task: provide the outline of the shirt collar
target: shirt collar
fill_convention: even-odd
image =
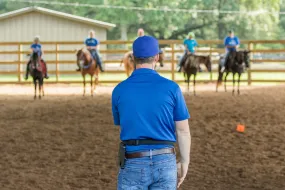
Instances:
[[[141,68],[139,69],[135,69],[132,74],[134,77],[134,75],[147,74],[157,74],[157,72],[155,70],[146,68]]]

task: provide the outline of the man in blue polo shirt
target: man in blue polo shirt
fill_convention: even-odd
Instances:
[[[238,47],[239,47],[240,43],[240,42],[239,38],[234,35],[234,31],[233,30],[229,30],[229,35],[224,39],[224,43],[226,50],[226,54],[224,60],[222,58],[220,62],[221,68],[221,72],[223,72],[225,68],[225,65],[230,53],[232,52],[236,52]]]
[[[133,44],[133,52],[136,69],[129,78],[117,85],[112,94],[112,108],[114,124],[120,126],[121,132],[120,137],[121,141],[120,152],[120,169],[118,177],[118,190],[137,189],[164,189],[175,190],[183,181],[186,176],[190,159],[190,131],[188,121],[190,116],[182,93],[178,85],[172,81],[162,77],[154,70],[155,64],[159,58],[159,48],[158,41],[154,38],[150,36],[143,36],[136,39]],[[179,178],[177,184],[177,173],[176,158],[173,144],[178,140],[181,159],[178,170]]]

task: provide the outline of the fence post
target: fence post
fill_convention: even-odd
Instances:
[[[18,69],[17,67],[18,82],[21,82],[21,72],[22,68],[21,70],[22,58],[22,53],[21,55],[22,51],[21,53],[22,49],[22,45],[20,44],[18,44],[18,53],[17,51],[18,59],[18,66],[17,64]]]
[[[58,52],[59,50],[59,46],[57,42],[56,44],[56,81],[58,84],[59,80],[59,66],[58,62],[59,60],[59,56]]]
[[[251,64],[249,61],[249,67],[247,73],[248,71],[248,85],[251,85],[251,79],[252,81],[251,76]],[[253,48],[252,47],[252,42],[249,42],[248,45],[248,49],[250,52]],[[252,53],[250,53],[250,61],[252,58]]]
[[[211,69],[210,76],[210,80],[212,83],[213,79],[213,74]],[[211,60],[212,58],[212,45],[210,45],[210,56],[209,54]]]
[[[175,54],[174,49],[175,51],[174,47],[174,43],[172,43],[171,46],[171,78],[174,82],[175,78],[175,66],[174,68],[175,64]]]

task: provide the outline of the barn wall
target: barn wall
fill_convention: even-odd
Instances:
[[[90,29],[96,30],[96,38],[102,41],[106,40],[107,32],[105,28],[97,27],[96,26],[69,20],[55,16],[50,15],[37,12],[31,12],[25,14],[3,20],[0,20],[0,42],[10,42],[33,41],[34,36],[39,35],[42,41],[81,41],[83,42],[87,36]],[[17,55],[0,55],[0,60],[5,61],[12,61],[17,60]],[[60,55],[59,60],[71,60],[75,59],[75,54],[67,54],[65,55]],[[75,46],[66,45],[58,47],[62,50],[78,49],[82,47],[82,45]],[[6,65],[0,65],[0,70],[15,70],[16,66]],[[18,48],[15,46],[0,46],[0,51],[3,50],[15,50]],[[70,70],[70,66],[75,68],[75,65],[61,65],[60,68],[62,70]],[[47,54],[43,57],[47,60],[55,60],[55,55]],[[55,49],[55,46],[49,46],[47,45],[42,47],[45,50],[50,50]],[[23,50],[30,50],[29,46],[23,46]],[[104,49],[107,47],[103,44],[99,49]],[[52,70],[56,68],[52,65],[48,67]],[[25,56],[23,56],[23,59],[29,59]]]

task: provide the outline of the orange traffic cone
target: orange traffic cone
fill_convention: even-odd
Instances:
[[[237,131],[243,133],[245,130],[245,126],[241,124],[238,124],[236,130]]]

